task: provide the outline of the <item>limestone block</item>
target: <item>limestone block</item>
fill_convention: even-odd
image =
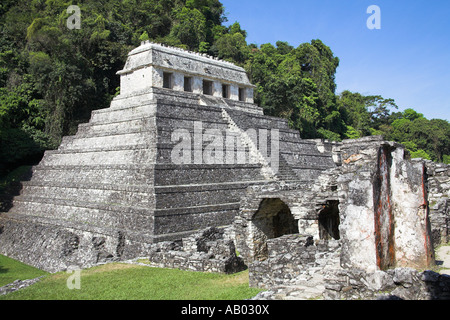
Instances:
[[[423,163],[412,163],[395,159],[393,162],[393,174],[391,178],[391,185],[395,219],[395,229],[396,265],[402,267],[428,268],[434,264],[434,259],[431,241],[428,201],[425,183],[426,179],[425,174],[425,168]]]
[[[238,101],[239,99],[239,88],[238,86],[233,84],[234,85],[230,85],[230,97],[229,99]]]
[[[252,88],[247,88],[246,101],[248,103],[254,103],[254,89]]]
[[[172,89],[176,91],[184,91],[184,74],[178,72],[174,72],[173,75],[173,87]]]
[[[203,94],[203,82],[202,78],[198,77],[193,77],[193,81],[192,85],[193,93],[199,94]]]
[[[135,72],[125,74],[121,76],[120,82],[121,90],[121,94],[126,95],[131,94],[135,92],[144,91],[148,90],[151,86],[155,84],[154,80],[154,73],[153,68],[149,67],[144,67],[144,68],[133,71]]]
[[[218,81],[214,81],[213,84],[213,96],[222,98],[222,83]]]
[[[157,87],[162,88],[163,86],[163,70],[159,68],[156,68],[151,66],[150,68],[151,70],[151,84],[153,87]],[[121,94],[122,96],[122,91]]]
[[[341,263],[348,268],[353,267],[373,271],[378,268],[384,270],[394,266],[426,268],[433,264],[433,260],[425,183],[424,167],[422,163],[408,161],[405,156],[404,149],[398,145],[381,141],[377,143],[377,138],[365,139],[366,145],[363,141],[345,142],[343,149],[343,170],[345,174],[338,178],[339,188],[345,201],[340,204],[341,225],[340,230],[343,241]]]

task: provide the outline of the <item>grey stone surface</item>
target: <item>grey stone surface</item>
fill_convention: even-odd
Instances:
[[[431,230],[432,234],[433,244],[436,246],[442,243],[448,243],[450,240],[450,232],[449,234],[450,221],[450,166],[445,164],[432,162],[433,161],[424,161],[427,169],[427,182],[428,198],[430,210]]]
[[[312,237],[307,237],[296,234],[297,235],[288,235],[273,239],[267,241],[269,255],[266,260],[252,262],[249,266],[250,279],[250,286],[261,288],[270,288],[285,284],[290,284],[291,286],[300,285],[311,280],[315,271],[322,270],[329,265],[334,265],[339,262],[339,244],[333,241],[324,241],[314,242]]]
[[[245,270],[246,267],[242,259],[237,256],[233,240],[226,240],[225,229],[209,228],[184,239],[180,242],[161,242],[150,246],[148,259],[152,265],[165,268],[175,268],[183,270],[202,272],[224,273],[229,274],[236,273]]]
[[[5,295],[9,293],[14,292],[27,287],[36,283],[41,280],[44,277],[43,276],[33,279],[21,280],[17,280],[7,285],[0,287],[0,296]]]
[[[397,268],[386,271],[367,272],[355,269],[350,269],[331,271],[325,276],[326,283],[326,289],[324,293],[324,298],[333,300],[342,299],[393,300],[446,300],[450,299],[450,277],[445,275],[440,275],[432,271],[426,271],[422,272],[409,268]]]

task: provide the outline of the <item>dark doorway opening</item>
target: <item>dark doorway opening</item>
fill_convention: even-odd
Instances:
[[[339,227],[340,222],[339,211],[339,201],[327,201],[327,203],[321,211],[320,211],[318,220],[319,224],[319,235],[320,239],[325,240],[340,240]]]
[[[268,255],[267,240],[280,237],[284,235],[292,234],[296,234],[299,232],[298,225],[298,220],[295,219],[287,205],[281,199],[275,198],[277,199],[264,199],[261,203],[258,211],[253,217],[253,223],[256,228],[255,229],[253,237],[253,256],[255,260],[263,261],[267,259]]]
[[[173,74],[171,73],[163,72],[163,88],[169,89],[173,89]]]

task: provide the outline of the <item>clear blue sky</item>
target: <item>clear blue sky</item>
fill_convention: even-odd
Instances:
[[[229,25],[237,21],[248,34],[247,42],[259,45],[266,43],[275,44],[278,40],[285,41],[294,46],[316,39],[322,40],[341,61],[336,75],[337,93],[348,90],[366,95],[378,95],[395,100],[401,111],[409,107],[423,114],[429,119],[438,118],[450,121],[450,0],[444,0],[339,0],[220,0],[224,6]],[[381,30],[371,30],[367,28],[366,21],[371,15],[366,12],[369,5],[377,5],[381,11]]]

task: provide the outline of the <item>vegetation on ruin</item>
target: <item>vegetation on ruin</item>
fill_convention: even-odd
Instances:
[[[115,73],[124,66],[127,53],[145,39],[210,54],[245,67],[257,89],[255,93],[256,102],[265,109],[266,114],[287,118],[292,127],[299,130],[304,138],[324,138],[336,140],[382,134],[388,139],[404,143],[414,156],[450,163],[450,125],[448,121],[436,119],[430,120],[411,109],[399,113],[394,100],[379,96],[369,96],[347,91],[336,94],[335,73],[340,61],[328,46],[318,39],[295,48],[284,41],[258,46],[246,42],[247,33],[237,22],[227,27],[224,7],[219,0],[110,0],[104,1],[86,0],[79,4],[81,11],[81,29],[68,29],[66,23],[72,13],[67,12],[68,2],[61,0],[1,0],[0,12],[0,175],[4,175],[18,166],[39,162],[44,150],[56,148],[64,135],[74,135],[78,124],[89,121],[91,110],[109,107],[110,101],[119,91],[119,78]]]
[[[155,268],[131,264],[113,263],[82,270],[80,276],[80,289],[70,290],[67,285],[69,278],[72,274],[65,272],[61,272],[53,274],[47,274],[34,268],[26,266],[6,257],[0,256],[0,286],[13,282],[13,278],[27,279],[37,277],[46,274],[42,280],[31,286],[0,297],[0,300],[244,300],[252,297],[262,290],[249,287],[248,276],[248,271],[232,275],[228,275]]]

